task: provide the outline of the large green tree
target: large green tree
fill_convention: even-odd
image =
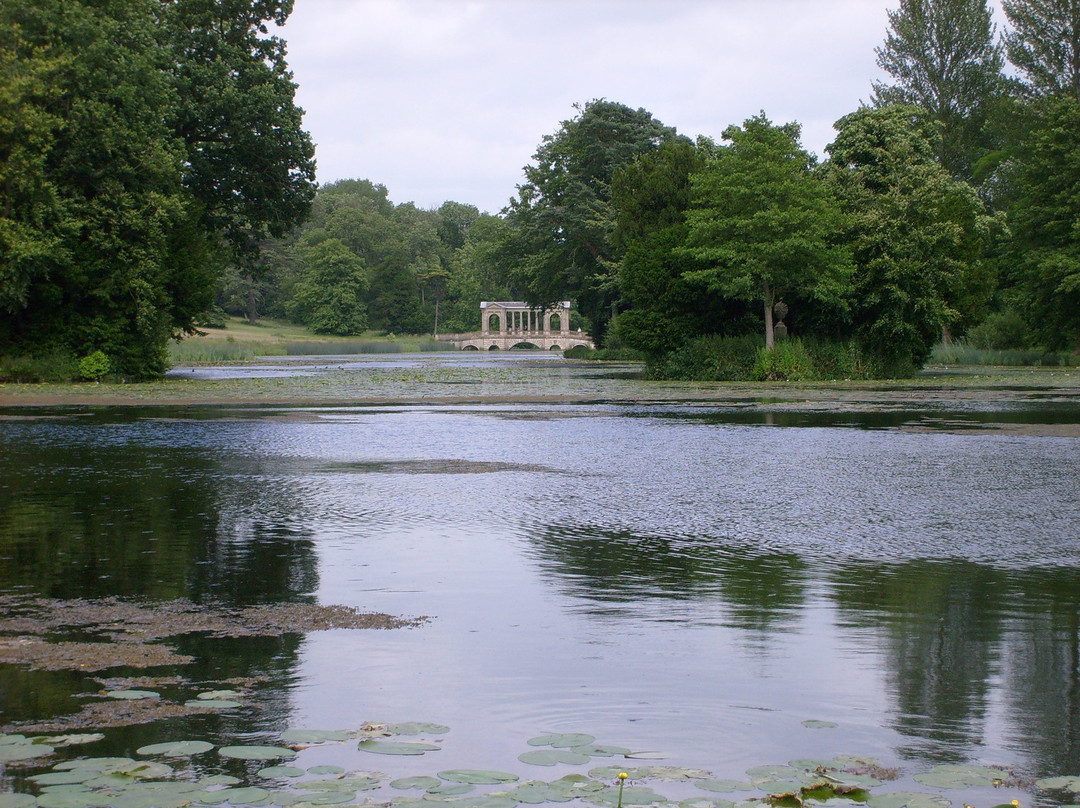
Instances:
[[[531,165],[525,167],[526,180],[508,209],[508,218],[515,228],[516,239],[509,245],[515,262],[513,277],[531,303],[542,305],[573,298],[589,322],[594,337],[601,340],[619,299],[618,266],[620,254],[613,239],[614,215],[610,205],[610,185],[616,169],[655,149],[663,141],[675,136],[674,130],[661,124],[647,111],[600,99],[581,105],[575,118],[563,121],[557,133],[544,137]]]
[[[878,105],[905,104],[917,105],[928,111],[941,128],[938,159],[954,177],[971,178],[973,165],[986,149],[984,127],[994,99],[1003,90],[1002,69],[1003,64],[1002,45],[995,41],[995,27],[986,0],[900,0],[899,8],[888,12],[890,26],[883,46],[876,49],[878,65],[892,77],[894,83],[874,82],[873,102]]]
[[[937,160],[939,134],[931,115],[920,107],[898,105],[861,109],[837,121],[837,139],[828,148],[827,176],[846,213],[845,241],[851,245],[855,262],[852,305],[855,328],[862,342],[885,359],[889,370],[896,373],[921,365],[945,327],[977,320],[993,290],[993,280],[983,261],[983,248],[992,224],[978,196],[967,183],[953,179]]]
[[[5,191],[0,214],[0,352],[34,354],[57,350],[79,357],[101,349],[109,356],[113,369],[127,376],[153,376],[163,372],[168,338],[191,328],[212,301],[215,283],[223,264],[221,244],[237,247],[241,230],[247,241],[291,225],[304,213],[311,189],[310,143],[299,129],[299,112],[290,106],[292,85],[277,53],[247,51],[246,63],[236,51],[220,48],[210,57],[202,41],[225,33],[224,9],[237,14],[231,26],[258,40],[263,21],[283,19],[281,3],[213,3],[220,13],[207,30],[176,24],[187,0],[43,0],[32,3],[0,3],[0,102],[5,112],[0,128],[0,180]],[[277,105],[250,102],[236,113],[249,124],[250,136],[241,137],[236,123],[207,135],[189,131],[190,108],[200,97],[240,89],[242,95],[259,96],[260,89],[244,81],[256,62],[273,73],[279,95]],[[212,91],[189,78],[198,64],[212,62],[225,77]],[[273,146],[281,137],[276,129],[288,130],[298,150],[284,154]]]
[[[1080,0],[1003,0],[1002,5],[1011,28],[1005,35],[1008,58],[1022,73],[1030,90],[1040,94],[1068,94],[1080,101]]]
[[[800,130],[798,124],[773,125],[763,113],[724,131],[724,140],[731,142],[706,163],[705,169],[692,177],[692,206],[687,215],[687,255],[707,266],[685,274],[688,279],[715,293],[757,305],[763,313],[766,350],[774,347],[774,305],[787,294],[796,294],[834,305],[844,298],[851,267],[849,252],[835,240],[841,225],[840,208],[813,169],[812,159],[799,144]]]
[[[1018,193],[1008,213],[1012,238],[1005,263],[1010,268],[1011,282],[1021,291],[1023,303],[1032,316],[1031,325],[1035,334],[1047,348],[1080,350],[1080,102],[1068,95],[1042,100],[1038,105],[1038,122],[1019,150]]]

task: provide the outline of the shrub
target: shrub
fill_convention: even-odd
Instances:
[[[675,351],[649,364],[647,368],[647,374],[650,378],[701,381],[733,381],[750,379],[761,342],[758,336],[729,337],[708,336],[692,339]]]
[[[109,358],[102,350],[97,350],[92,353],[81,358],[78,363],[78,374],[80,378],[90,381],[98,381],[110,371],[111,364]]]
[[[51,353],[35,356],[10,356],[0,357],[0,382],[29,383],[56,382],[68,381],[77,377],[78,364],[70,354],[62,349]]]
[[[969,331],[967,337],[969,345],[982,350],[1001,350],[1021,347],[1027,344],[1029,333],[1028,325],[1020,313],[1010,310],[991,314],[980,324]]]
[[[758,349],[754,365],[751,371],[751,379],[758,381],[803,381],[812,380],[816,378],[812,359],[801,341],[797,339],[787,339],[777,342],[771,352],[763,347]]]

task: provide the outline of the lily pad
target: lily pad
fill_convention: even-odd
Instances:
[[[190,708],[214,709],[219,710],[232,709],[244,706],[239,702],[230,700],[216,699],[195,699],[185,702],[185,706]]]
[[[106,736],[102,733],[85,733],[81,734],[72,734],[52,736],[35,739],[35,742],[56,747],[64,747],[74,745],[80,745],[103,740]]]
[[[735,803],[728,800],[720,799],[713,799],[701,797],[686,798],[678,803],[680,808],[734,808]]]
[[[526,742],[531,746],[548,746],[560,748],[569,748],[591,744],[596,740],[594,736],[582,733],[565,733],[563,734],[550,734],[538,736],[530,739]]]
[[[258,771],[258,775],[267,778],[278,778],[282,777],[293,778],[299,777],[305,775],[305,770],[297,767],[278,765],[263,768]]]
[[[54,753],[54,748],[45,744],[23,743],[8,744],[0,745],[0,762],[9,762],[32,759],[40,757],[44,757]]]
[[[992,786],[995,781],[1007,778],[1011,775],[1007,771],[985,767],[948,764],[934,767],[931,771],[915,775],[913,779],[921,784],[940,788],[950,788],[959,789],[982,786]]]
[[[475,786],[464,783],[441,783],[426,790],[426,793],[434,797],[458,796],[475,791]]]
[[[440,784],[440,779],[429,776],[411,776],[413,777],[400,778],[391,782],[390,786],[397,789],[428,789]]]
[[[746,771],[753,783],[758,784],[770,781],[799,780],[802,774],[800,770],[788,765],[774,765],[757,766]]]
[[[801,721],[803,727],[815,729],[837,728],[838,724],[831,721],[812,719]]]
[[[358,749],[371,753],[387,755],[421,755],[429,751],[438,751],[442,748],[434,744],[415,742],[406,742],[386,741],[374,739],[365,739],[358,744]]]
[[[111,699],[126,700],[160,699],[161,697],[159,693],[153,691],[143,690],[117,690],[113,691],[107,691],[104,695]]]
[[[313,775],[335,775],[344,773],[345,770],[340,766],[329,764],[315,765],[307,769],[307,773]]]
[[[571,751],[580,754],[584,754],[593,757],[602,757],[625,756],[633,754],[631,750],[624,747],[608,745],[590,744],[571,747]]]
[[[450,732],[450,727],[441,724],[426,722],[402,722],[387,725],[387,731],[395,735],[421,735],[428,734],[441,735]]]
[[[86,758],[64,761],[57,764],[52,769],[57,770],[88,769],[98,772],[113,770],[130,765],[137,765],[138,761],[124,757],[104,757],[102,758]]]
[[[212,750],[214,745],[206,741],[196,740],[194,741],[186,741],[166,742],[144,746],[137,749],[137,753],[143,755],[163,755],[167,757],[187,757]]]
[[[48,772],[31,776],[28,778],[40,786],[71,784],[81,783],[96,776],[96,772],[84,769],[85,770],[65,770]]]
[[[281,741],[288,744],[315,744],[331,742],[341,742],[350,740],[353,736],[350,732],[342,730],[331,731],[327,730],[286,730],[280,734]]]
[[[196,695],[196,700],[229,700],[242,698],[244,694],[235,690],[214,690],[212,691],[204,691]]]
[[[0,808],[33,808],[38,803],[34,796],[26,794],[0,793]]]
[[[224,757],[247,760],[269,760],[296,757],[296,751],[282,747],[266,746],[227,746],[219,749],[219,754]]]
[[[636,805],[650,805],[666,803],[667,799],[646,787],[626,787],[610,786],[601,791],[588,795],[584,799],[591,803],[612,808],[619,805],[625,806]]]
[[[558,764],[581,765],[590,762],[591,758],[587,755],[579,754],[567,749],[538,749],[520,754],[518,758],[521,762],[532,765],[547,766],[554,766]]]
[[[514,808],[518,803],[512,798],[496,794],[489,795],[479,795],[472,797],[465,797],[446,801],[446,804],[452,808]]]
[[[949,800],[941,796],[916,792],[897,792],[886,794],[876,794],[869,797],[866,804],[872,808],[949,808],[950,804]]]
[[[495,784],[515,782],[520,779],[517,775],[499,771],[467,769],[452,769],[438,772],[438,776],[444,780],[461,783],[478,784]]]
[[[248,786],[246,787],[229,787],[214,791],[200,793],[197,797],[198,802],[206,804],[221,804],[227,802],[233,805],[240,805],[254,803],[269,797],[269,791],[260,787]]]
[[[1067,790],[1076,793],[1080,793],[1080,776],[1061,776],[1039,779],[1035,784],[1039,789],[1046,790]]]
[[[320,805],[331,805],[348,803],[355,800],[356,796],[355,792],[347,791],[322,791],[312,794],[297,795],[297,800],[288,804],[293,804],[301,806]]]
[[[754,791],[754,786],[752,783],[729,780],[705,779],[707,780],[694,780],[693,784],[700,789],[712,792],[721,793],[731,793],[737,791]]]

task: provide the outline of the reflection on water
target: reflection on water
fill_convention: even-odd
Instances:
[[[745,415],[697,407],[581,405],[548,407],[221,408],[96,410],[66,418],[0,421],[0,592],[69,598],[109,596],[224,604],[319,601],[435,619],[419,629],[212,640],[195,634],[174,641],[176,649],[198,658],[185,674],[198,681],[261,676],[269,680],[255,708],[240,715],[191,719],[202,733],[258,732],[281,726],[355,726],[372,719],[441,721],[450,724],[472,757],[440,766],[491,764],[526,737],[545,731],[588,731],[606,742],[671,751],[683,762],[737,775],[750,764],[854,752],[912,764],[964,760],[1014,764],[1033,774],[1075,772],[1080,766],[1080,456],[1076,438],[903,430],[913,413],[776,418],[768,430]],[[0,665],[0,725],[74,711],[78,693],[99,688],[80,674],[34,672]],[[833,733],[801,726],[810,717],[840,723]],[[143,726],[122,737],[148,742],[156,730]]]

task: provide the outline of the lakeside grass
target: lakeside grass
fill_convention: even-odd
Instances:
[[[455,350],[452,345],[424,335],[384,335],[372,331],[360,336],[342,337],[315,334],[303,327],[283,321],[264,319],[252,324],[242,318],[229,318],[226,328],[201,328],[199,334],[189,336],[178,342],[170,342],[168,348],[170,362],[174,365],[203,364],[221,364],[274,356],[380,354],[448,351]]]

